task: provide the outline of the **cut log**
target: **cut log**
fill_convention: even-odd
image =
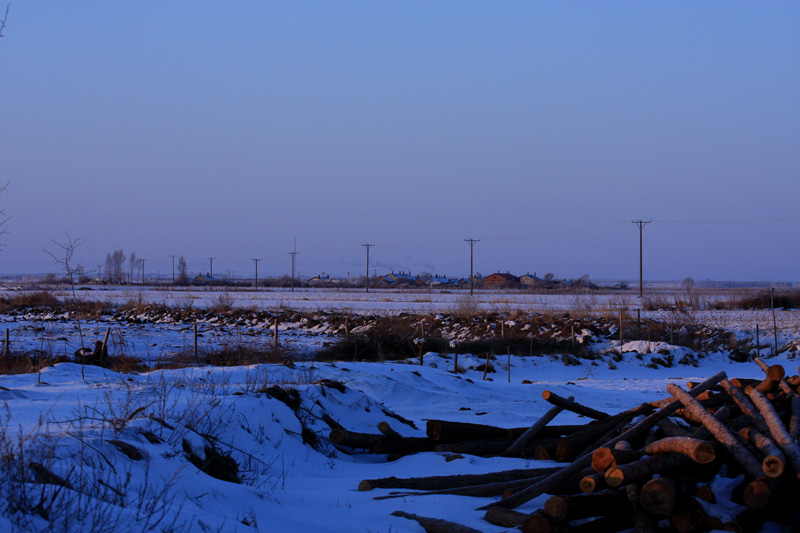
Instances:
[[[470,474],[446,476],[434,476],[410,478],[398,478],[394,477],[364,480],[359,483],[358,491],[367,491],[379,488],[393,488],[415,490],[437,490],[511,481],[552,474],[560,469],[560,467],[550,467],[535,469],[518,469],[482,474]]]
[[[482,511],[491,506],[499,506],[507,508],[515,508],[545,492],[555,482],[570,478],[591,465],[591,454],[586,454],[561,470],[551,475],[547,478],[508,498],[481,508]],[[644,434],[660,421],[667,417],[680,407],[681,403],[676,400],[650,415],[614,439],[604,445],[610,447],[623,440],[633,440]],[[727,376],[723,371],[709,378],[693,389],[689,394],[698,394],[717,384],[722,379]]]
[[[739,430],[739,434],[747,441],[754,445],[763,458],[762,463],[762,470],[767,477],[772,478],[777,478],[782,474],[785,468],[785,458],[783,453],[779,447],[770,439],[753,428],[747,427]]]
[[[755,389],[750,391],[750,398],[763,416],[769,428],[771,434],[776,443],[781,449],[790,463],[793,467],[796,473],[800,473],[800,446],[796,441],[792,439],[774,408],[766,398],[765,396]]]
[[[674,384],[667,384],[667,390],[698,418],[702,421],[704,427],[712,433],[718,442],[722,444],[752,478],[758,478],[761,474],[761,465],[745,447],[741,445],[741,441],[723,424],[703,407],[688,393]]]
[[[537,444],[533,452],[533,458],[536,460],[555,460],[556,452],[557,440],[551,440],[546,442]]]
[[[391,515],[416,521],[424,528],[427,533],[481,533],[480,531],[460,524],[440,519],[425,517],[401,511],[395,511]]]
[[[527,517],[520,527],[523,533],[550,533],[553,529],[549,519],[541,509],[528,515]]]
[[[508,481],[454,488],[450,488],[420,492],[401,492],[375,497],[374,500],[380,500],[411,496],[421,496],[445,494],[475,497],[490,497],[501,496],[524,488],[544,478],[546,476],[536,476],[513,481]]]
[[[513,510],[496,507],[492,507],[485,512],[484,520],[494,525],[509,528],[516,528],[521,526],[529,516],[528,514]]]
[[[549,410],[527,430],[521,435],[507,448],[506,452],[510,453],[518,451],[526,446],[532,438],[539,434],[546,425],[556,417],[564,408],[560,406],[554,406]],[[566,399],[572,401],[574,397],[570,397]]]
[[[473,440],[500,439],[512,439],[509,429],[479,424],[460,422],[455,422],[440,420],[428,420],[426,424],[426,432],[428,437],[432,439],[443,443],[468,441]]]
[[[378,425],[378,429],[386,438],[393,439],[399,439],[403,437],[393,429],[391,427],[387,421],[381,421]]]
[[[666,437],[686,437],[690,436],[692,432],[676,423],[673,419],[667,418],[658,423],[657,426]]]
[[[720,383],[725,389],[742,412],[750,417],[758,430],[766,435],[769,431],[767,425],[763,417],[753,404],[745,393],[743,389],[732,384],[727,380],[722,380]]]
[[[628,499],[632,514],[634,527],[633,528],[633,533],[657,533],[658,529],[657,522],[642,508],[640,496],[640,488],[638,484],[631,484],[625,487],[625,492]]]
[[[627,497],[624,492],[616,490],[605,490],[597,493],[587,493],[570,496],[553,496],[546,501],[543,509],[545,514],[555,523],[569,522],[573,520],[604,515],[608,513],[609,509],[618,509],[624,507],[627,503]]]
[[[568,410],[574,413],[598,420],[602,420],[611,416],[607,413],[585,406],[576,402],[570,398],[564,398],[549,390],[544,390],[541,397],[546,401],[565,410]]]
[[[588,424],[585,428],[559,440],[556,449],[556,459],[559,461],[570,461],[589,446],[595,444],[603,436],[610,432],[614,435],[622,427],[630,422],[634,417],[651,412],[652,407],[646,404],[634,409],[595,423]],[[609,438],[600,443],[591,447],[590,453],[596,448],[609,440]]]
[[[569,526],[566,530],[570,533],[586,533],[613,532],[625,530],[631,528],[633,524],[632,517],[630,512],[621,512],[619,513],[611,513],[610,515],[597,517],[597,518]]]
[[[704,440],[701,440],[688,437],[671,437],[658,440],[645,447],[644,451],[648,454],[670,453],[668,452],[678,453],[687,456],[695,462],[701,464],[707,464],[713,461],[716,456],[713,444]]]
[[[510,441],[506,440],[478,440],[474,441],[469,441],[446,443],[437,443],[434,448],[436,452],[444,452],[475,455],[478,456],[491,456],[503,454],[507,448]]]
[[[627,450],[613,449],[606,447],[600,447],[593,452],[591,465],[594,470],[599,473],[603,473],[610,468],[635,461],[640,459],[646,454],[640,450]]]
[[[426,432],[428,437],[443,443],[493,439],[513,441],[530,428],[503,428],[492,426],[472,423],[437,420],[428,420],[426,424]],[[547,426],[540,431],[539,436],[546,437],[558,437],[569,434],[584,427],[583,425],[556,425]]]
[[[774,390],[776,385],[784,394],[792,395],[796,393],[786,381],[785,370],[781,365],[775,365],[769,366],[758,357],[753,359],[765,373],[766,377],[764,381],[755,387],[760,391],[765,394]]]
[[[717,500],[716,496],[712,489],[709,485],[699,485],[694,492],[694,496],[699,500],[704,501],[708,503],[715,504]]]
[[[585,493],[591,493],[603,490],[608,487],[605,481],[604,473],[593,473],[595,474],[586,475],[580,480],[579,485],[580,490]]]
[[[708,531],[703,526],[708,519],[708,515],[698,501],[692,497],[684,496],[679,498],[672,513],[670,515],[670,524],[674,529],[680,533],[692,533],[696,531]]]
[[[747,482],[745,486],[742,495],[743,499],[746,506],[753,509],[763,509],[769,502],[775,487],[775,480],[767,478],[762,478]]]
[[[608,469],[605,473],[605,480],[608,485],[612,487],[617,487],[647,480],[656,473],[660,473],[679,466],[689,461],[689,458],[683,455],[675,453],[665,453],[663,454],[648,456],[640,460]]]
[[[791,398],[791,410],[789,434],[794,441],[800,440],[800,396],[794,394]]]
[[[351,448],[360,449],[372,449],[375,441],[380,440],[384,437],[379,434],[369,434],[337,429],[333,429],[329,435],[329,439],[332,443]]]
[[[678,484],[673,480],[663,477],[657,477],[646,482],[642,487],[640,494],[640,503],[643,510],[649,513],[662,516],[667,516],[671,514],[674,509],[676,499],[678,492]]]

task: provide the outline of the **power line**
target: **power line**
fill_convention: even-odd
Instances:
[[[780,223],[800,221],[800,216],[793,217],[767,218],[734,219],[727,219],[685,220],[654,220],[654,222],[662,223],[681,224],[743,224],[766,223]]]

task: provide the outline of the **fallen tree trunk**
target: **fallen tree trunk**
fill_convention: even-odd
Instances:
[[[684,464],[689,461],[689,458],[683,455],[675,453],[665,453],[656,455],[648,456],[640,460],[608,469],[605,473],[605,480],[608,485],[612,487],[616,487],[646,480],[656,473],[660,473]]]
[[[372,450],[374,443],[378,440],[382,439],[384,435],[376,434],[369,434],[349,431],[342,429],[333,429],[329,435],[329,439],[332,443],[351,448],[360,449],[367,449]]]
[[[580,415],[595,419],[596,420],[601,420],[611,417],[609,414],[583,405],[574,401],[572,397],[564,398],[549,390],[545,390],[542,394],[542,398],[553,405]]]
[[[529,516],[528,514],[509,509],[497,507],[492,507],[485,512],[484,520],[494,525],[509,528],[516,528],[521,526]]]
[[[512,441],[518,438],[530,428],[503,428],[480,424],[439,420],[428,420],[426,424],[426,433],[429,438],[444,443],[494,439],[499,440],[505,439]],[[545,426],[538,434],[543,437],[558,437],[569,434],[584,427],[583,425],[556,425],[552,426]]]
[[[507,493],[522,489],[539,480],[543,479],[545,476],[542,475],[513,481],[507,481],[454,488],[450,488],[420,492],[401,492],[375,497],[374,500],[380,500],[411,496],[421,496],[445,494],[475,497],[490,497],[501,496]]]
[[[609,509],[620,508],[627,504],[627,497],[622,491],[614,490],[605,490],[600,492],[580,494],[571,496],[553,496],[546,501],[543,508],[545,514],[555,523],[567,522],[578,519],[605,515]]]
[[[512,453],[523,449],[531,439],[540,433],[548,423],[554,419],[556,415],[563,411],[563,407],[559,406],[554,406],[549,410],[527,430],[520,435],[506,450],[506,453]],[[573,400],[573,396],[566,399],[569,400]]]
[[[416,521],[424,528],[427,533],[481,533],[480,531],[460,524],[440,519],[430,518],[400,511],[396,511],[391,514],[394,516],[401,517]]]
[[[527,469],[518,469],[482,474],[469,474],[446,476],[434,476],[411,478],[398,478],[394,477],[364,480],[359,483],[358,491],[367,491],[379,488],[394,488],[416,490],[435,490],[457,488],[492,483],[506,482],[552,474],[560,469],[560,467],[549,467],[551,468]]]
[[[678,453],[687,457],[700,464],[707,464],[713,462],[716,456],[713,444],[704,440],[697,439],[689,437],[669,437],[654,442],[648,445],[644,448],[644,452],[648,454],[673,453]]]

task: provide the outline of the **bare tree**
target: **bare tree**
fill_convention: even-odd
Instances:
[[[126,256],[122,249],[107,254],[105,264],[105,274],[111,283],[122,283],[124,274],[124,265],[126,258]]]
[[[178,277],[176,283],[180,285],[184,285],[188,284],[189,278],[188,273],[188,269],[186,261],[184,257],[180,256],[178,260],[177,268],[178,270]]]
[[[137,257],[135,252],[131,252],[129,259],[129,283],[132,283],[134,279],[134,269],[138,266],[138,262]]]
[[[54,262],[62,267],[70,284],[73,302],[77,301],[75,289],[75,276],[83,271],[83,267],[79,264],[74,263],[73,259],[76,249],[84,243],[86,239],[75,238],[74,240],[67,232],[65,241],[60,242],[50,237],[51,242],[56,246],[62,250],[59,255],[45,249],[43,251],[49,255],[54,261]],[[80,351],[82,351],[84,346],[84,339],[79,318],[77,324],[80,340]]]
[[[681,283],[682,286],[687,293],[690,293],[693,288],[695,284],[695,283],[694,279],[690,277],[686,277]]]

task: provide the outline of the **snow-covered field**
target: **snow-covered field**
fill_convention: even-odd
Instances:
[[[678,354],[688,349],[640,342],[625,345],[623,360],[613,369],[603,361],[582,360],[577,366],[565,366],[558,357],[540,356],[497,358],[491,380],[482,381],[481,357],[459,354],[463,374],[452,374],[453,354],[426,353],[423,367],[415,360],[388,363],[300,361],[290,366],[268,364],[229,368],[200,367],[122,375],[102,368],[63,363],[34,374],[0,376],[0,451],[4,480],[0,487],[0,530],[108,531],[421,532],[419,524],[390,514],[397,510],[451,520],[488,533],[506,530],[486,523],[479,508],[494,499],[437,495],[375,500],[390,490],[357,491],[359,480],[392,476],[403,477],[473,473],[555,465],[547,461],[467,456],[453,460],[449,453],[424,452],[387,462],[385,456],[343,453],[326,440],[330,429],[323,415],[353,431],[376,433],[378,422],[385,421],[404,436],[424,436],[426,419],[440,419],[512,427],[529,426],[551,407],[540,395],[545,389],[613,414],[667,396],[666,384],[702,380],[722,370],[732,377],[762,378],[763,372],[753,363],[733,363],[724,351],[701,356],[698,365],[648,368],[633,350],[665,349]],[[704,320],[715,317],[738,335],[750,339],[754,325],[771,326],[771,316],[760,312],[701,312],[691,319]],[[217,452],[236,461],[240,484],[215,478],[200,471],[190,458],[210,459]],[[189,333],[171,324],[148,325],[141,330],[153,351],[165,343],[186,344]],[[787,311],[781,313],[781,345],[798,337],[797,314]],[[271,386],[297,390],[300,407],[293,410],[268,392]],[[782,364],[790,374],[797,373],[796,352],[786,352],[768,361]],[[563,411],[553,424],[586,423],[586,419]],[[715,509],[721,520],[732,518],[741,508],[732,505]],[[545,495],[518,508],[525,513],[541,508]],[[85,323],[94,339],[105,325]],[[369,305],[391,312],[395,309],[371,298]],[[416,429],[386,414],[391,412],[414,423]],[[331,299],[308,305],[323,308]],[[330,382],[344,383],[344,393]],[[773,524],[764,531],[781,531]]]

